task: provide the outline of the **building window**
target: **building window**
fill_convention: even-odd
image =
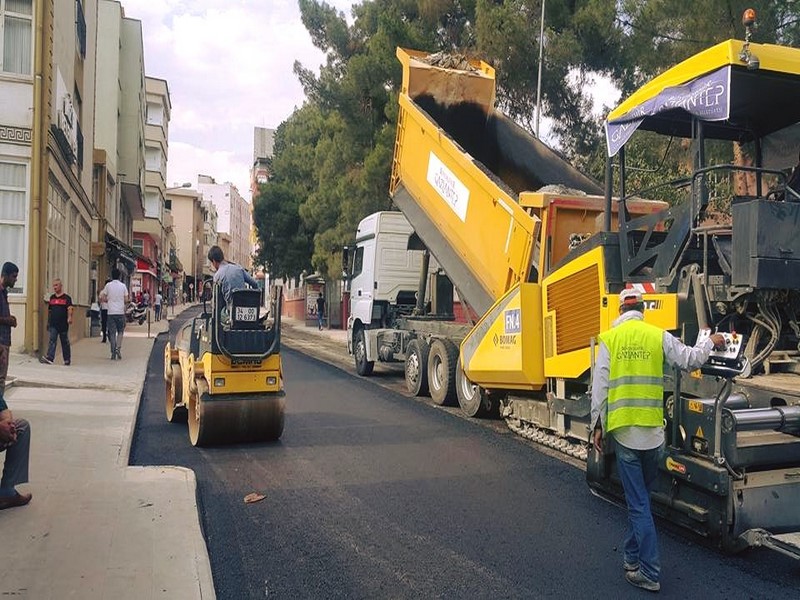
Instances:
[[[69,284],[67,273],[68,260],[66,251],[69,233],[68,214],[69,209],[67,195],[59,185],[51,180],[48,187],[47,239],[47,288],[54,278],[61,278],[66,288]]]
[[[78,303],[86,305],[92,304],[90,301],[92,292],[90,276],[90,263],[89,265],[91,230],[89,224],[79,216],[79,233],[80,237],[79,241],[78,266],[78,277],[76,298]]]
[[[80,213],[76,206],[70,203],[67,193],[63,189],[55,180],[51,180],[48,187],[47,248],[47,290],[54,278],[60,278],[66,291],[76,304],[88,305],[91,291],[89,279],[90,273],[89,262],[91,230],[89,224]]]
[[[76,0],[76,32],[78,44],[78,47],[81,58],[85,58],[86,54],[86,48],[87,30],[84,12],[82,4],[82,0]]]
[[[2,63],[0,63],[0,71],[28,75],[32,73],[32,0],[0,0],[0,16],[2,20],[2,26],[0,30],[3,46]]]
[[[0,256],[3,261],[12,261],[20,267],[20,272],[15,289],[24,290],[26,255],[26,215],[28,203],[27,194],[27,185],[28,177],[26,164],[0,161]]]
[[[164,114],[163,107],[159,104],[151,102],[147,102],[146,107],[146,123],[149,125],[162,126],[164,123]]]
[[[142,238],[137,238],[132,240],[132,249],[139,255],[144,256],[144,242]]]
[[[145,217],[150,218],[163,219],[161,212],[161,207],[160,194],[157,192],[151,192],[149,191],[145,193]]]
[[[163,172],[163,163],[161,149],[158,147],[147,146],[145,151],[146,159],[146,170],[150,171],[159,172]]]

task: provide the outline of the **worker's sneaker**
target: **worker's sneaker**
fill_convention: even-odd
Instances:
[[[633,563],[625,561],[623,563],[623,569],[627,572],[631,572],[639,570],[639,563],[637,562]]]
[[[631,584],[642,589],[653,592],[658,592],[660,589],[660,583],[653,581],[641,573],[641,571],[637,569],[636,571],[628,571],[625,575],[626,580]]]
[[[53,361],[45,355],[41,355],[39,358],[39,362],[43,364],[49,364],[49,365],[53,364]]]

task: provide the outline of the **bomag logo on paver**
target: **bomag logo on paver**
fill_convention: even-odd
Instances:
[[[646,310],[652,311],[653,310],[657,310],[661,308],[663,304],[661,300],[642,300]]]
[[[673,460],[672,457],[667,457],[666,462],[666,467],[668,471],[675,472],[685,476],[686,473],[686,466]]]
[[[504,311],[504,334],[494,334],[493,339],[495,346],[511,346],[517,344],[517,335],[521,330],[521,324],[520,309],[511,309]]]
[[[493,341],[496,346],[511,346],[517,344],[517,335],[513,334],[512,335],[504,334],[495,334],[493,337]]]

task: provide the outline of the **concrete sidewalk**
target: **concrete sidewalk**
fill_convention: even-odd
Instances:
[[[72,345],[72,366],[63,366],[59,347],[54,365],[42,365],[35,356],[11,354],[6,400],[15,415],[30,420],[32,430],[30,483],[19,488],[33,493],[29,506],[0,511],[0,561],[3,571],[0,595],[38,600],[71,598],[121,600],[160,599],[215,599],[215,595],[208,556],[197,513],[195,473],[182,467],[128,467],[129,453],[148,361],[157,334],[168,330],[168,320],[148,324],[126,326],[121,361],[111,361],[109,345],[88,337]],[[353,363],[346,346],[346,331],[306,327],[303,321],[283,317],[283,338],[287,345],[345,367]]]
[[[194,472],[180,467],[128,467],[128,456],[149,356],[157,333],[168,330],[168,321],[152,322],[149,337],[147,324],[126,327],[121,361],[111,361],[109,346],[98,338],[85,338],[72,346],[72,366],[63,367],[59,347],[54,365],[44,365],[29,355],[11,354],[6,400],[15,415],[30,420],[32,433],[30,483],[19,488],[34,495],[29,506],[0,511],[0,561],[3,573],[0,595],[39,600],[72,598],[91,599],[211,599],[215,597],[209,560],[198,517]]]

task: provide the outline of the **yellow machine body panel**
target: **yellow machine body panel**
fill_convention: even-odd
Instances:
[[[541,285],[532,283],[525,283],[515,287],[499,300],[483,317],[470,332],[461,344],[461,354],[465,373],[471,381],[487,389],[499,388],[532,390],[539,389],[545,384],[542,355]]]
[[[602,247],[597,247],[579,256],[555,271],[545,279],[542,286],[543,298],[544,374],[549,378],[577,379],[591,368],[591,342],[603,331],[608,330],[619,315],[617,294],[607,294],[609,288],[606,278],[606,259]],[[645,320],[664,329],[675,329],[678,325],[677,295],[672,294],[645,294]]]
[[[447,241],[450,248],[458,254],[490,298],[499,298],[514,284],[527,279],[531,263],[531,253],[539,219],[526,213],[512,196],[495,184],[475,162],[408,97],[400,96],[400,106],[403,129],[395,151],[395,167],[398,176],[419,207]]]
[[[209,392],[212,396],[218,394],[276,393],[282,391],[282,368],[280,354],[274,354],[257,363],[250,363],[232,364],[227,357],[206,352],[202,357],[203,370],[209,385]]]

